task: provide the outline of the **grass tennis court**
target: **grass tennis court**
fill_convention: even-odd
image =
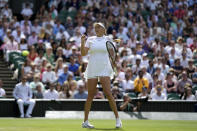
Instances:
[[[96,131],[100,130],[107,131],[112,131],[116,130],[125,131],[196,131],[197,129],[197,121],[176,121],[146,120],[123,120],[123,128],[121,129],[115,129],[115,121],[113,120],[93,120],[89,121],[95,126],[95,129],[85,129],[81,128],[81,124],[82,120],[78,120],[58,119],[39,119],[35,118],[31,119],[20,119],[10,118],[6,119],[2,118],[4,119],[0,119],[0,131],[91,131]]]

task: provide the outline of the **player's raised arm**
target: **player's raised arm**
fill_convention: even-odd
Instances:
[[[89,48],[85,47],[85,45],[87,38],[85,35],[82,35],[81,38],[81,55],[83,56],[87,55],[88,51],[88,49]]]

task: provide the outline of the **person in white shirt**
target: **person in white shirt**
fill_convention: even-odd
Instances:
[[[25,117],[30,118],[34,107],[35,105],[35,100],[32,99],[32,92],[29,85],[26,81],[27,81],[27,77],[25,75],[22,79],[22,82],[18,83],[15,87],[13,93],[13,95],[17,102],[20,112],[21,115],[19,116],[22,118],[24,118],[24,105],[28,105],[28,107]]]
[[[47,70],[43,72],[42,79],[43,83],[49,83],[47,82],[54,83],[57,79],[56,75],[54,71],[52,71],[52,67],[51,64],[47,64]]]
[[[31,46],[37,43],[38,41],[38,39],[35,31],[32,31],[32,35],[28,37],[28,45]]]
[[[192,100],[196,100],[195,96],[192,94],[192,89],[189,85],[188,88],[187,85],[185,88],[185,92],[182,98],[182,100],[191,101]]]
[[[6,92],[5,91],[2,87],[3,83],[1,79],[0,80],[0,98],[3,97],[7,96],[6,95]]]
[[[159,101],[163,100],[167,100],[167,98],[165,94],[163,93],[162,92],[162,86],[158,85],[156,88],[156,93],[152,93],[151,96],[152,100],[159,100]]]
[[[51,83],[50,82],[49,89],[44,92],[44,99],[49,99],[54,100],[59,98],[59,94],[55,89],[55,84]]]
[[[30,9],[30,4],[28,3],[26,3],[25,8],[21,11],[21,15],[22,13],[23,17],[26,17],[30,18],[32,16],[33,12],[31,8]]]
[[[134,82],[130,79],[128,78],[130,78],[128,74],[125,74],[125,80],[122,81],[122,87],[124,92],[133,92],[134,90]]]

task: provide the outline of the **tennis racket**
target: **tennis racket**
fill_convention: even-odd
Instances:
[[[115,61],[116,59],[117,54],[116,56],[117,52],[117,50],[113,43],[111,41],[107,41],[106,43],[106,47],[108,52],[111,65],[113,70],[114,70],[115,74],[117,74],[116,65]]]

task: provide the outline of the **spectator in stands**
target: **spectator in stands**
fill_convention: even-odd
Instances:
[[[130,78],[128,74],[125,74],[125,80],[123,80],[121,84],[122,84],[122,88],[124,92],[134,92],[134,86],[133,85],[134,83]]]
[[[187,100],[188,101],[192,100],[196,100],[195,96],[192,94],[192,87],[191,89],[190,85],[186,85],[185,87],[185,91],[183,97],[182,95],[182,100]]]
[[[155,72],[155,66],[154,68],[153,63],[154,65],[153,60],[149,60],[149,63],[147,69],[147,71],[152,77]]]
[[[148,97],[148,92],[147,88],[143,87],[142,90],[142,91],[139,95],[138,93],[138,97],[141,97],[139,98],[144,97]]]
[[[147,79],[143,77],[143,72],[141,69],[138,73],[138,77],[134,80],[134,88],[136,93],[138,94],[142,92],[142,88],[144,87],[148,89],[149,85],[149,83]]]
[[[131,112],[138,111],[139,107],[140,109],[139,103],[138,106],[135,106],[132,102],[132,100],[127,94],[123,96],[123,102],[119,103],[118,106],[119,110],[127,112]]]
[[[103,92],[98,89],[101,87],[97,87],[96,92],[94,98],[95,99],[104,99],[105,98]]]
[[[54,70],[56,74],[57,77],[60,77],[61,74],[64,73],[63,63],[63,59],[62,58],[58,58],[56,62],[55,69]]]
[[[18,49],[18,43],[15,41],[13,36],[11,35],[10,35],[8,40],[5,44],[4,48],[6,56],[7,63],[9,60],[9,53],[12,52],[20,52]]]
[[[195,67],[193,59],[191,59],[188,61],[187,74],[188,72],[188,76],[191,80],[192,78],[192,76],[195,71],[196,67]]]
[[[40,79],[39,74],[35,74],[34,77],[34,81],[30,82],[30,87],[33,93],[36,91],[37,85],[40,85],[41,87],[42,92],[46,91],[45,90],[45,88],[42,82],[40,82]]]
[[[179,92],[182,96],[184,94],[185,90],[185,88],[184,88],[186,84],[188,84],[192,85],[192,81],[187,77],[187,73],[185,71],[183,72],[182,73],[182,77],[178,82],[177,88],[178,90],[178,94]]]
[[[29,85],[26,81],[27,81],[27,77],[25,75],[24,77],[23,75],[22,80],[20,83],[16,84],[15,89],[14,87],[13,95],[17,102],[19,109],[20,113],[20,117],[23,118],[24,116],[24,105],[28,105],[28,109],[26,113],[25,117],[30,118],[35,104],[35,100],[32,99],[32,92]]]
[[[28,45],[30,46],[34,45],[38,43],[38,36],[36,34],[35,30],[32,30],[32,36],[31,34],[28,38]]]
[[[29,18],[27,19],[31,18],[32,14],[33,16],[33,12],[31,8],[29,3],[26,3],[24,8],[22,9],[21,14],[21,16],[22,14],[24,18]]]
[[[167,72],[166,80],[164,82],[164,87],[167,91],[167,93],[177,93],[177,81],[173,79],[173,74],[169,72],[168,74]]]
[[[42,88],[41,84],[37,84],[35,90],[33,94],[34,99],[43,99],[43,94],[44,90]]]
[[[46,67],[47,67],[47,70],[43,72],[42,77],[42,82],[45,83],[54,83],[57,79],[56,75],[54,71],[52,71],[52,67],[51,64],[48,63]]]
[[[112,95],[114,98],[115,99],[122,99],[123,95],[118,87],[119,86],[113,86],[112,91]]]
[[[44,92],[44,99],[47,99],[54,100],[59,98],[59,94],[58,93],[55,89],[55,84],[54,83],[50,83],[49,85],[49,89]]]
[[[71,91],[70,93],[68,82],[64,82],[64,84],[62,86],[62,90],[59,94],[59,99],[68,99],[72,97],[71,95]]]
[[[7,96],[6,95],[6,93],[4,89],[3,88],[3,82],[0,78],[0,98]]]
[[[54,65],[54,61],[55,57],[54,59],[54,54],[53,54],[51,45],[46,45],[45,43],[46,47],[46,54],[45,52],[44,56],[48,61],[51,65]]]
[[[167,100],[167,98],[165,94],[163,93],[162,92],[163,89],[161,85],[158,85],[156,88],[156,92],[151,94],[152,101],[153,100]]]
[[[173,67],[172,67],[174,70],[176,76],[178,77],[178,75],[182,72],[183,68],[181,65],[180,60],[180,58],[176,58],[175,61],[175,63]]]
[[[192,76],[192,82],[194,86],[197,86],[197,69],[196,67],[195,71]]]
[[[79,75],[78,68],[79,70],[79,63],[78,65],[73,57],[70,57],[70,64],[68,66],[69,71],[70,71],[75,75]]]
[[[59,76],[58,81],[60,84],[60,85],[64,85],[63,84],[67,79],[70,73],[72,76],[72,72],[68,71],[68,65],[64,65],[63,68],[64,72]]]
[[[27,58],[21,68],[21,75],[22,77],[26,75],[27,76],[28,75],[29,77],[32,73],[31,61]]]
[[[85,92],[85,87],[84,83],[80,84],[78,87],[78,91],[74,93],[73,98],[76,99],[87,99],[88,95],[86,90]]]
[[[30,51],[28,56],[29,60],[31,60],[32,63],[38,55],[34,46],[30,46]]]

